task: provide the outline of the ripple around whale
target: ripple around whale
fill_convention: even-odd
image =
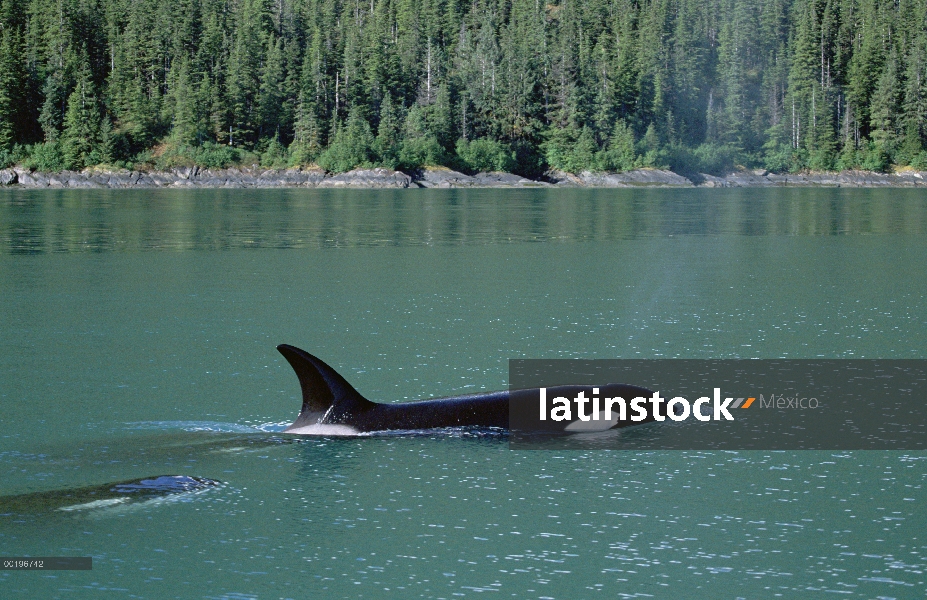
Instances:
[[[125,424],[128,429],[167,431],[180,429],[184,431],[197,432],[243,433],[280,432],[290,423],[271,423],[256,425],[247,425],[235,423],[208,421],[146,421],[144,422],[133,422]]]

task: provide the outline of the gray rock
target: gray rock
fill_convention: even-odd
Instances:
[[[846,186],[869,187],[877,187],[898,185],[903,183],[903,179],[899,178],[894,174],[854,171],[839,172],[836,177],[837,185]]]
[[[108,188],[112,186],[110,182],[112,176],[108,174],[104,173],[98,173],[87,176],[88,181],[94,184],[94,187]]]
[[[268,170],[256,173],[254,177],[257,187],[279,187],[286,184],[286,178],[282,171],[277,169],[268,169]]]
[[[17,173],[18,185],[25,187],[47,187],[47,178],[37,173],[33,173],[29,171],[18,169],[14,171]]]
[[[220,178],[213,175],[206,177],[202,177],[197,180],[197,187],[205,187],[214,188],[223,187],[225,184],[225,179]]]
[[[530,180],[514,174],[502,172],[481,172],[473,176],[474,185],[482,187],[545,187],[550,184],[543,182]]]
[[[108,181],[108,186],[112,188],[123,188],[131,186],[134,180],[133,178],[133,174],[129,173],[115,173],[110,175]]]
[[[413,179],[414,183],[423,188],[440,188],[463,187],[471,187],[476,184],[474,178],[450,169],[426,167],[420,171],[415,173]]]
[[[184,167],[176,168],[172,170],[173,174],[178,178],[182,180],[191,180],[195,178],[199,172],[199,166],[193,166],[191,167]]]
[[[705,179],[704,186],[710,179],[720,179],[724,183],[718,187],[761,187],[775,185],[777,183],[769,179],[767,171],[760,169],[752,171],[740,171],[728,174],[721,178],[712,178],[708,175],[704,175]]]
[[[636,169],[636,170],[617,173],[598,173],[584,172],[578,175],[578,179],[587,187],[620,187],[645,186],[668,187],[687,187],[693,185],[692,181],[671,171],[659,169]]]
[[[317,186],[325,177],[325,173],[323,170],[316,168],[304,170],[298,168],[291,177],[301,186]]]
[[[186,179],[179,179],[169,183],[170,187],[189,188],[195,188],[200,187],[197,182]]]
[[[429,167],[415,173],[413,179],[414,183],[420,187],[427,188],[487,187],[531,187],[548,186],[548,183],[524,178],[515,174],[500,172],[481,172],[471,176],[450,169],[439,167]]]
[[[319,182],[317,187],[326,188],[408,188],[411,182],[411,177],[404,173],[383,168],[358,169],[326,178]]]
[[[558,187],[583,187],[584,185],[582,179],[572,174],[557,170],[551,170],[544,174],[545,180]]]
[[[155,187],[157,184],[153,178],[149,174],[143,173],[137,173],[137,176],[132,183],[133,187]]]
[[[699,174],[700,181],[698,185],[702,187],[714,188],[715,187],[732,187],[732,183],[725,178],[717,177],[707,174]]]
[[[895,173],[895,177],[905,185],[910,186],[923,186],[927,185],[927,172],[916,171],[912,170],[906,170]]]
[[[156,186],[166,186],[176,181],[175,177],[172,174],[163,172],[153,172],[147,174],[148,179]]]
[[[671,171],[659,169],[639,169],[630,171],[625,174],[633,184],[638,185],[684,186],[689,186],[693,183],[684,176],[675,173]]]
[[[100,188],[104,186],[97,183],[85,177],[81,176],[77,176],[69,178],[68,183],[68,187],[73,188]]]
[[[249,167],[211,170],[194,167],[177,168],[170,171],[145,173],[120,169],[86,169],[82,172],[40,173],[17,167],[0,171],[0,185],[18,185],[22,187],[101,188],[140,188],[163,187],[190,188],[284,188],[288,187],[399,188],[414,186],[432,188],[475,187],[533,187],[553,185],[560,187],[689,187],[694,182],[669,170],[641,169],[619,173],[596,173],[586,172],[576,175],[555,171],[547,173],[544,181],[534,181],[509,173],[480,173],[470,176],[445,168],[427,168],[410,175],[387,169],[360,169],[332,176],[317,168],[264,169],[253,165]],[[894,173],[877,173],[862,171],[847,171],[836,173],[773,174],[759,169],[737,171],[721,177],[703,174],[692,177],[701,187],[825,186],[846,187],[927,187],[927,172],[905,170]]]
[[[256,181],[254,177],[249,173],[242,173],[237,179],[239,187],[255,187]]]

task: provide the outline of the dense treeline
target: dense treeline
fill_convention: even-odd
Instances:
[[[193,163],[216,167],[246,160],[272,166],[315,163],[335,172],[369,164],[408,168],[435,163],[466,170],[511,170],[534,176],[551,167],[573,172],[667,165],[677,170],[724,170],[736,164],[782,170],[863,168],[881,170],[893,164],[927,167],[927,0],[553,0],[263,0],[0,0],[0,165],[19,162],[46,170],[102,164],[168,166]]]

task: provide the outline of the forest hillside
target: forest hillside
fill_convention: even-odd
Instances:
[[[160,169],[193,164],[216,168],[244,162],[276,167],[315,164],[333,172],[374,165],[406,169],[439,164],[467,172],[500,170],[535,176],[547,171],[620,171],[646,166],[719,173],[741,165],[777,171],[927,168],[927,0],[459,0],[0,0],[0,168],[16,163],[42,170],[79,169],[93,165]]]

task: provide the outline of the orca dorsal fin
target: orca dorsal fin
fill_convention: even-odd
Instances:
[[[282,344],[276,348],[292,366],[300,382],[303,402],[299,416],[290,429],[321,423],[339,424],[347,422],[352,416],[371,408],[374,404],[365,398],[358,392],[339,374],[335,370],[318,358],[294,346]]]

